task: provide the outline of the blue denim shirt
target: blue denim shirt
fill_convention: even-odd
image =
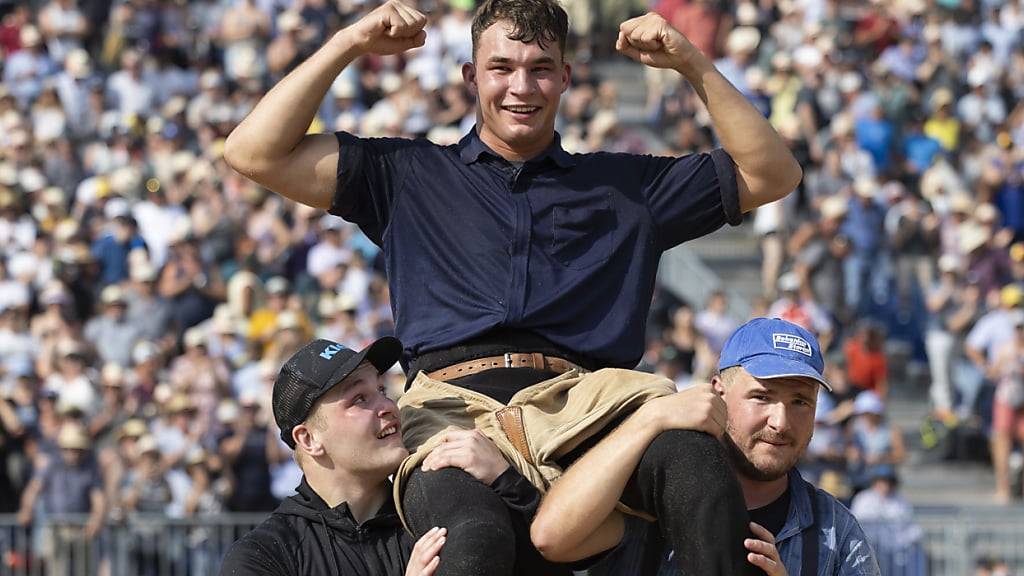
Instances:
[[[818,576],[876,576],[880,574],[878,564],[863,532],[856,519],[846,507],[825,491],[815,488],[815,507],[814,528],[819,540]],[[791,576],[799,575],[802,559],[803,538],[808,536],[809,532],[803,532],[812,524],[812,511],[810,494],[806,488],[808,484],[794,468],[789,475],[789,486],[791,501],[788,519],[775,540],[782,561]]]
[[[511,165],[487,147],[473,129],[458,145],[440,146],[423,139],[361,138],[339,132],[338,188],[329,212],[359,225],[368,238],[383,248],[398,336],[405,346],[405,362],[423,353],[451,347],[500,327],[534,332],[566,350],[590,358],[595,366],[634,367],[643,353],[645,324],[661,252],[683,242],[710,233],[725,224],[742,222],[733,160],[723,149],[676,158],[612,153],[570,154],[561,147],[557,136],[547,151],[520,166]]]

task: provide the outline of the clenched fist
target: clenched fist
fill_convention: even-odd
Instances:
[[[424,28],[428,21],[425,15],[397,0],[389,0],[343,31],[351,44],[361,52],[382,55],[398,54],[423,45],[426,35]]]
[[[674,69],[681,72],[689,65],[692,59],[702,55],[681,32],[676,30],[661,16],[655,13],[648,14],[625,21],[620,26],[616,47],[618,51],[633,59],[646,65],[658,68]]]

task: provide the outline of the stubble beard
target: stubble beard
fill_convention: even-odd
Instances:
[[[743,450],[733,439],[735,432],[730,425],[724,437],[724,443],[728,457],[738,475],[754,481],[763,482],[771,482],[783,477],[794,467],[799,456],[790,462],[780,466],[773,466],[769,467],[756,465]],[[764,435],[756,432],[748,443],[752,446]],[[797,454],[802,454],[804,450],[800,450]]]

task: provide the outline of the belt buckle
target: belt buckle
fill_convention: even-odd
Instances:
[[[506,352],[505,354],[504,352],[504,358],[505,368],[509,368],[513,367],[513,365],[511,353]]]

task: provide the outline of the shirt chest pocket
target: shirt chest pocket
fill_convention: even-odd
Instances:
[[[581,270],[601,264],[608,260],[613,249],[616,219],[608,198],[589,203],[584,206],[554,206],[552,213],[552,240],[550,254],[557,261],[569,269]]]

